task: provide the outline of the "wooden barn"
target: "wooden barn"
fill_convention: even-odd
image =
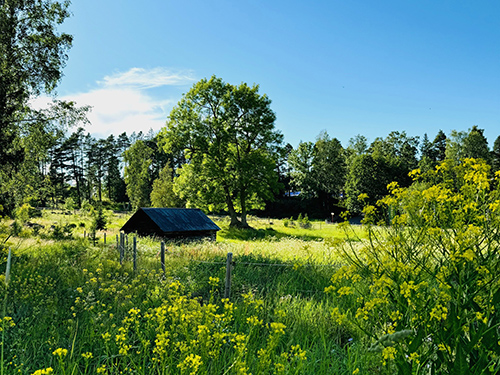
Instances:
[[[153,236],[168,239],[198,239],[207,238],[215,240],[217,231],[221,229],[199,209],[169,208],[139,208],[123,226],[120,230],[126,233],[136,233],[140,236]]]

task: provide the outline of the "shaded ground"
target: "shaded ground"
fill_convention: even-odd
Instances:
[[[220,234],[226,239],[245,241],[261,240],[270,239],[274,239],[278,240],[284,238],[296,238],[301,239],[305,241],[318,241],[323,239],[323,237],[319,235],[315,235],[312,231],[311,234],[296,234],[292,235],[287,233],[281,232],[272,228],[258,229],[251,228],[247,229],[228,228],[220,230]]]

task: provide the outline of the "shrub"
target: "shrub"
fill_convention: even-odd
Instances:
[[[93,211],[91,227],[92,231],[101,230],[105,230],[107,226],[107,221],[102,205],[99,204],[95,210]]]
[[[285,218],[284,220],[283,218],[283,223],[285,227],[293,227],[295,226],[295,222],[293,221],[293,217],[288,218],[290,219]]]
[[[67,224],[63,225],[55,225],[54,224],[51,236],[53,239],[59,240],[63,240],[70,239],[72,238],[72,232],[73,228],[70,224]]]
[[[498,308],[500,304],[500,265],[498,235],[500,231],[500,191],[498,187],[500,172],[496,174],[497,189],[491,189],[488,165],[482,160],[466,159],[456,167],[445,161],[423,177],[417,170],[413,174],[415,182],[410,188],[401,188],[394,182],[387,187],[391,193],[377,204],[386,209],[389,225],[383,229],[373,226],[373,213],[378,211],[370,205],[365,208],[365,219],[370,239],[362,249],[344,248],[344,257],[349,263],[332,276],[332,285],[326,289],[335,295],[339,308],[333,314],[346,325],[354,325],[365,334],[364,344],[367,351],[380,359],[380,367],[389,373],[408,374],[432,373],[451,374],[470,374],[497,373],[500,369],[500,346],[498,342],[500,322]]]
[[[300,213],[299,216],[297,219],[297,221],[300,227],[303,228],[308,229],[312,226],[307,214],[303,217],[302,216]]]

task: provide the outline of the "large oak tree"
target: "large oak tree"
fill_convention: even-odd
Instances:
[[[272,198],[272,194],[278,187],[278,177],[276,169],[276,148],[282,141],[282,135],[274,128],[275,114],[270,108],[271,100],[265,95],[259,95],[258,86],[251,87],[244,83],[237,86],[226,83],[221,79],[214,76],[209,79],[204,79],[195,84],[190,91],[186,93],[171,113],[166,126],[160,134],[166,153],[175,153],[179,150],[183,150],[187,163],[177,170],[178,176],[175,180],[175,192],[190,205],[214,210],[223,208],[228,210],[231,220],[231,226],[247,227],[247,213],[250,208],[262,206],[264,200]]]

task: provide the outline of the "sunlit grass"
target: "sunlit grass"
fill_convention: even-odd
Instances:
[[[354,335],[331,319],[332,301],[323,292],[340,260],[335,241],[342,241],[345,235],[340,225],[313,225],[312,229],[286,228],[281,221],[251,219],[252,230],[238,231],[228,228],[228,219],[216,219],[222,229],[216,241],[203,241],[192,243],[166,242],[165,275],[160,265],[160,240],[153,238],[137,238],[137,270],[133,270],[132,235],[129,235],[124,262],[120,264],[115,235],[128,217],[109,214],[107,244],[103,240],[103,231],[96,234],[99,240],[95,243],[82,235],[91,218],[83,214],[62,215],[56,211],[46,211],[42,217],[30,220],[45,226],[75,224],[71,239],[57,241],[45,235],[36,235],[25,228],[23,236],[9,239],[14,251],[12,288],[9,292],[7,313],[17,325],[6,333],[7,371],[32,374],[37,370],[52,368],[55,374],[65,373],[82,374],[107,373],[160,374],[164,365],[171,374],[198,373],[257,373],[338,374],[351,373],[356,362],[349,363],[343,348]],[[231,299],[234,309],[221,300],[224,295],[225,260],[229,252],[233,253]],[[176,344],[167,351],[161,351],[160,332],[177,337]],[[172,324],[158,330],[164,315],[158,315],[158,308],[164,308]],[[197,332],[204,324],[210,329],[202,339]],[[169,287],[174,280],[181,286],[177,295]],[[211,354],[195,342],[218,349]],[[173,323],[183,315],[185,324]],[[249,297],[260,307],[251,307]],[[169,311],[173,306],[178,306],[179,312]],[[354,228],[358,232],[363,235],[361,228]]]

